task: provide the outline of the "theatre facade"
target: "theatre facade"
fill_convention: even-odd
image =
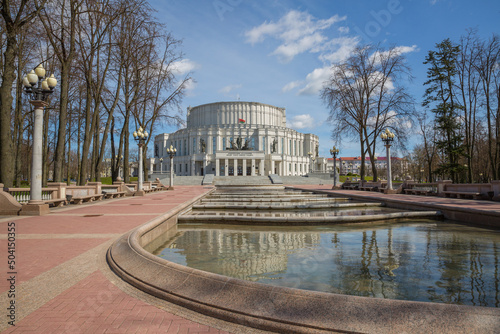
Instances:
[[[315,134],[304,134],[286,127],[286,109],[262,103],[236,101],[238,102],[220,102],[201,105],[187,109],[187,127],[170,134],[160,134],[155,137],[154,156],[155,171],[170,171],[167,149],[171,145],[178,150],[173,162],[174,174],[183,176],[201,176],[207,174],[218,176],[262,176],[271,174],[286,175],[305,175],[313,169],[317,171],[326,169],[326,159],[318,157],[319,140]]]

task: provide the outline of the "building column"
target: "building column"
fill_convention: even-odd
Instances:
[[[216,158],[215,165],[215,176],[220,176],[220,159]]]
[[[228,163],[228,159],[224,159],[224,176],[228,176],[228,169],[229,167]]]
[[[246,165],[247,161],[245,157],[242,162],[243,176],[246,176]]]
[[[237,176],[238,174],[237,169],[238,163],[238,159],[233,159],[233,176]]]
[[[275,174],[274,169],[275,171],[275,161],[273,160],[271,160],[271,174]]]
[[[251,176],[255,176],[255,159],[251,159]]]
[[[264,159],[261,159],[259,163],[260,176],[265,176],[264,165]]]
[[[196,167],[195,160],[192,160],[191,163],[191,169],[190,173],[186,174],[188,175],[195,176],[196,174]]]

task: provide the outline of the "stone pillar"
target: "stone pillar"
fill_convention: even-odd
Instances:
[[[220,159],[216,158],[215,165],[215,176],[220,176]]]
[[[264,165],[264,161],[265,160],[261,159],[259,164],[260,176],[265,176]]]
[[[445,194],[443,194],[443,191],[446,191],[446,185],[448,184],[452,184],[452,181],[450,180],[442,180],[437,182],[437,190],[438,196],[445,197]]]
[[[251,159],[251,176],[255,176],[255,159]]]
[[[124,189],[125,185],[124,187],[124,182],[122,181],[114,181],[113,184],[114,185],[118,186],[117,191],[117,192],[121,192],[125,191]]]
[[[66,183],[62,182],[48,182],[48,187],[57,189],[56,191],[52,193],[52,199],[65,199],[66,197]]]
[[[187,175],[195,176],[196,174],[196,164],[194,158],[191,162],[191,170]]]
[[[238,164],[238,159],[233,159],[233,176],[237,176],[238,174],[237,170]]]
[[[242,162],[243,176],[246,176],[246,167],[247,167],[246,165],[247,161],[245,157]]]
[[[94,193],[95,194],[100,194],[102,193],[101,188],[102,183],[100,182],[89,182],[87,183],[89,186],[93,186],[95,188]],[[141,191],[143,186],[144,185],[141,185]]]
[[[274,169],[275,171],[275,161],[273,160],[271,160],[271,169],[270,174],[275,174]]]
[[[31,183],[30,192],[30,197],[29,204],[43,204],[42,197],[42,164],[43,118],[44,107],[48,104],[43,101],[31,101],[31,102],[35,108],[34,113],[33,138],[32,151]]]
[[[228,158],[224,159],[224,176],[228,176],[228,169],[229,167],[228,163],[228,159],[226,159]]]

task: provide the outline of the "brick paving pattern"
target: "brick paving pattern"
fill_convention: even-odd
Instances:
[[[104,273],[110,269],[105,266],[105,252],[113,240],[129,230],[142,224],[209,190],[200,186],[178,186],[175,190],[156,193],[145,196],[111,200],[52,210],[51,214],[38,217],[14,217],[0,219],[0,251],[2,275],[0,282],[0,305],[1,309],[0,332],[5,333],[209,333],[229,333],[174,314],[129,294],[116,286]],[[12,298],[8,297],[9,284],[7,280],[7,226],[8,222],[15,222],[16,232],[16,319],[15,326],[7,324],[6,308]]]
[[[263,333],[256,330],[210,318],[158,300],[124,283],[111,273],[105,262],[105,252],[114,240],[128,231],[210,190],[201,186],[178,186],[172,191],[166,191],[145,196],[110,200],[53,210],[50,215],[38,217],[12,217],[0,219],[0,268],[2,272],[0,279],[0,331],[7,333],[223,333],[253,333]],[[7,281],[7,225],[10,221],[16,225],[16,326],[9,326],[6,309],[11,299],[8,295],[9,285]],[[376,193],[363,192],[365,196],[395,198],[405,201],[438,203],[445,206],[480,209],[500,213],[500,203],[485,201],[462,200],[410,195],[383,195]],[[332,185],[319,186],[301,185],[301,188],[328,190]],[[347,195],[361,192],[335,190],[337,194]]]

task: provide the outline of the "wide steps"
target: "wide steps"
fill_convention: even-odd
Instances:
[[[437,219],[442,218],[442,213],[438,211],[416,211],[414,212],[399,212],[359,215],[341,215],[335,216],[321,215],[311,215],[308,213],[274,213],[242,212],[234,213],[229,212],[209,214],[187,215],[178,216],[179,223],[200,223],[235,224],[275,225],[289,224],[290,225],[316,225],[338,223],[353,223],[366,222],[389,221],[399,221],[411,219]]]
[[[322,202],[320,203],[304,204],[282,203],[278,203],[270,205],[266,204],[201,204],[193,205],[192,209],[197,210],[288,210],[311,209],[324,209],[347,208],[355,208],[378,207],[386,206],[382,203],[326,203]]]

